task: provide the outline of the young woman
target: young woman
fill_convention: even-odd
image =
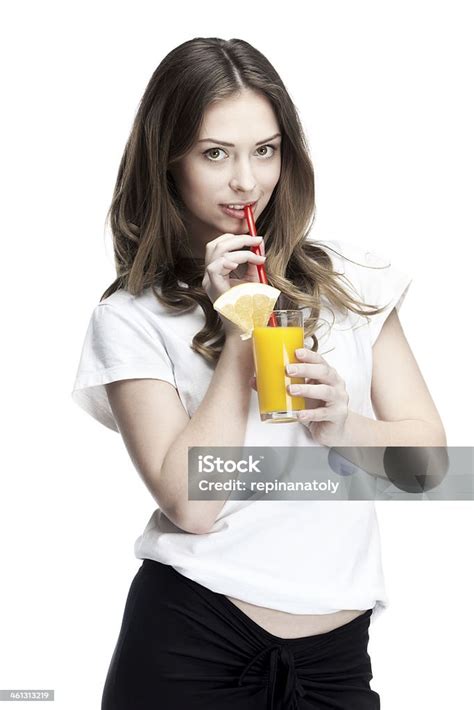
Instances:
[[[444,429],[396,316],[411,279],[390,265],[380,268],[380,258],[346,242],[318,242],[308,237],[314,213],[314,174],[298,114],[277,72],[261,53],[244,41],[197,38],[182,44],[165,57],[152,76],[140,104],[120,166],[110,212],[117,276],[92,313],[72,394],[76,402],[105,425],[121,434],[131,459],[158,506],[135,546],[135,556],[143,561],[131,585],[102,700],[102,710],[289,708],[379,709],[380,697],[370,686],[371,662],[367,649],[369,621],[387,605],[374,504],[370,501],[191,501],[187,500],[188,446],[331,446],[444,443]],[[256,399],[251,340],[241,341],[238,329],[212,307],[217,297],[239,282],[258,281],[256,264],[265,262],[269,282],[282,292],[278,307],[305,309],[305,349],[298,355],[297,376],[306,379],[301,392],[307,405],[300,422],[270,426],[260,421]],[[241,205],[252,203],[259,237],[249,236]],[[255,255],[249,248],[259,243],[265,256]]]

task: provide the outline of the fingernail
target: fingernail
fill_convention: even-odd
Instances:
[[[288,374],[295,374],[297,371],[295,366],[287,366],[287,370]]]
[[[300,349],[296,349],[295,352],[297,356],[303,356],[305,351],[305,349],[303,348],[298,348]]]

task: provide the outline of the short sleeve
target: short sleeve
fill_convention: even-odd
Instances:
[[[380,313],[368,317],[368,329],[371,345],[374,345],[382,329],[383,325],[393,308],[399,311],[405,299],[409,287],[413,279],[406,271],[395,264],[386,256],[377,251],[369,250],[343,242],[339,242],[344,256],[344,270],[346,275],[357,290],[357,294],[364,303],[377,307],[386,307]]]
[[[151,329],[149,323],[140,318],[140,312],[132,309],[119,308],[111,304],[100,303],[93,310],[86,333],[71,397],[75,403],[105,426],[115,431],[119,431],[108,401],[105,384],[118,380],[138,378],[152,378],[166,381],[176,387],[173,366],[160,333]]]

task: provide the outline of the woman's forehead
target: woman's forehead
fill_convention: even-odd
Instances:
[[[240,136],[247,141],[252,139],[255,143],[280,131],[277,119],[272,106],[266,97],[253,93],[243,95],[228,97],[208,106],[204,113],[201,129],[197,140],[211,139],[220,142],[235,143]]]

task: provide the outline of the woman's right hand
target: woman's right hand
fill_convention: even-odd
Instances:
[[[255,247],[259,246],[264,255],[264,239],[258,236],[254,237],[248,234],[239,235],[229,234],[224,234],[207,243],[205,257],[205,271],[202,284],[212,303],[221,295],[232,287],[241,283],[252,282],[259,282],[257,264],[263,264],[266,258],[249,250],[241,249],[245,246]],[[228,276],[240,266],[238,265],[248,263],[247,271],[243,279],[232,278]],[[233,323],[220,314],[226,333],[239,331]]]

